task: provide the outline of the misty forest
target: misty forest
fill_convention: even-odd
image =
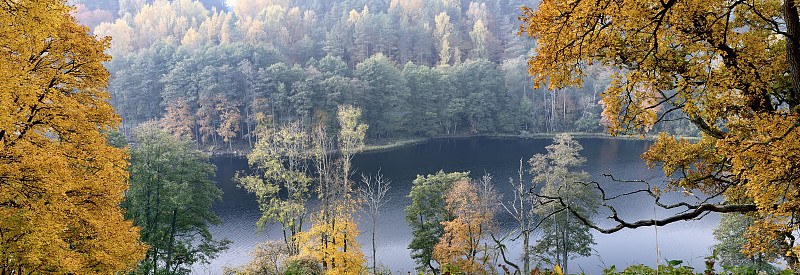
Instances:
[[[7,0],[0,3],[0,225],[0,275],[35,274],[731,274],[794,274],[800,267],[800,133],[800,10],[795,0],[33,0]]]

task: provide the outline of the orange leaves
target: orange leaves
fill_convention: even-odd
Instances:
[[[100,130],[116,127],[119,119],[107,101],[108,94],[104,91],[109,75],[101,63],[111,58],[102,52],[109,47],[110,38],[99,39],[89,34],[87,28],[80,26],[67,13],[71,10],[61,1],[15,1],[2,6],[0,41],[4,46],[0,66],[0,91],[0,159],[4,160],[0,168],[0,252],[0,270],[18,270],[28,273],[52,272],[81,274],[110,273],[129,270],[144,254],[146,246],[138,241],[138,229],[124,219],[119,205],[127,188],[127,152],[109,145]]]
[[[179,99],[179,101],[169,104],[166,108],[166,113],[162,121],[163,124],[166,129],[173,134],[173,137],[177,140],[189,140],[193,139],[193,132],[192,128],[195,123],[196,117],[191,111],[188,101],[184,99]]]
[[[455,220],[442,222],[445,233],[434,247],[433,257],[443,266],[456,269],[467,274],[473,274],[484,270],[484,262],[480,257],[479,253],[486,255],[482,243],[491,231],[493,227],[493,218],[498,199],[497,195],[490,187],[488,181],[482,186],[468,180],[461,180],[454,183],[445,197],[447,210],[455,216]]]

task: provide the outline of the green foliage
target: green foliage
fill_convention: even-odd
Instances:
[[[285,268],[284,275],[295,275],[318,274],[323,274],[322,269],[319,262],[309,257],[298,257],[288,263]]]
[[[227,11],[211,9],[194,0],[162,1],[142,7],[146,1],[134,0],[120,6],[120,19],[97,26],[95,33],[114,37],[111,51],[115,58],[108,65],[113,76],[110,85],[111,102],[127,123],[134,124],[165,116],[165,107],[186,99],[189,112],[209,115],[194,117],[192,131],[206,149],[221,150],[219,140],[228,140],[229,149],[246,142],[251,148],[258,131],[257,121],[286,122],[303,120],[307,125],[321,122],[330,129],[337,127],[333,118],[339,105],[351,105],[363,109],[363,121],[371,126],[367,134],[370,138],[508,133],[574,130],[596,131],[599,126],[596,90],[585,87],[580,91],[556,93],[531,88],[530,78],[525,75],[525,58],[535,44],[515,37],[517,26],[506,18],[517,17],[520,1],[498,1],[476,2],[399,0],[391,1],[362,0],[354,1],[261,1],[243,0]],[[220,98],[229,103],[224,112],[210,113],[201,101]],[[590,74],[592,78],[607,79],[609,74]]]
[[[554,143],[546,147],[548,154],[536,154],[529,161],[534,182],[546,184],[538,193],[546,198],[545,203],[534,205],[533,211],[542,219],[540,227],[541,238],[533,248],[534,252],[539,253],[541,258],[547,261],[559,265],[568,273],[568,261],[579,256],[590,256],[590,247],[595,244],[593,237],[589,231],[589,227],[575,217],[552,198],[559,200],[565,205],[569,205],[571,210],[584,217],[588,217],[595,213],[599,205],[599,196],[596,191],[585,183],[591,178],[586,172],[576,172],[571,170],[582,166],[586,159],[580,155],[581,145],[568,134],[559,134],[554,139]]]
[[[617,267],[613,266],[603,270],[603,275],[614,275],[618,274],[623,275],[636,274],[653,275],[657,274],[680,275],[687,275],[702,274],[700,273],[695,273],[694,268],[689,266],[683,266],[681,260],[671,260],[665,265],[659,265],[656,270],[642,264],[638,265],[630,266],[621,271],[617,271]]]
[[[409,111],[406,103],[409,96],[406,81],[403,77],[402,73],[396,68],[386,56],[379,54],[368,59],[358,65],[355,71],[355,76],[364,81],[370,88],[360,104],[365,106],[364,111],[364,119],[368,120],[371,127],[371,131],[372,135],[381,136],[387,136],[389,132],[395,132],[403,128],[406,119],[406,115]]]
[[[412,251],[411,257],[418,263],[417,269],[421,271],[429,270],[435,273],[437,269],[433,267],[433,254],[434,247],[444,233],[444,226],[441,222],[452,221],[455,217],[446,208],[445,195],[456,181],[469,180],[467,172],[460,172],[446,173],[440,171],[435,174],[424,176],[418,175],[413,184],[409,197],[413,202],[405,209],[407,221],[411,227],[413,237],[409,246]]]
[[[706,261],[707,269],[701,272],[696,270],[690,266],[683,265],[683,261],[679,260],[668,260],[665,265],[659,265],[656,269],[642,264],[630,266],[622,270],[617,270],[617,267],[613,265],[603,270],[603,275],[629,275],[638,274],[653,275],[660,274],[683,275],[717,274],[722,275],[730,275],[781,274],[795,274],[789,270],[778,270],[776,267],[769,271],[759,270],[753,269],[752,266],[744,266],[736,267],[724,266],[722,271],[716,272],[713,267],[714,262]],[[707,257],[708,260],[712,260],[716,256]]]
[[[145,258],[136,270],[136,274],[189,274],[191,265],[195,263],[207,263],[221,251],[228,248],[229,240],[214,240],[208,228],[209,224],[217,224],[222,221],[210,210],[213,203],[221,199],[221,192],[209,178],[214,175],[216,167],[208,162],[208,157],[196,149],[192,141],[177,141],[156,123],[148,123],[136,129],[136,142],[131,149],[130,181],[131,186],[122,205],[127,211],[126,216],[141,228],[141,240],[151,246]]]
[[[280,126],[276,129],[267,129],[260,135],[253,152],[248,155],[248,162],[254,169],[254,174],[248,176],[238,172],[234,180],[240,182],[239,186],[256,195],[262,215],[257,224],[259,232],[269,223],[276,222],[282,224],[284,241],[288,246],[289,255],[296,255],[299,251],[299,245],[296,241],[296,235],[301,232],[304,220],[307,213],[306,202],[309,197],[309,187],[312,180],[309,176],[307,162],[311,157],[310,153],[311,145],[308,135],[300,123],[295,122]]]
[[[769,262],[768,259],[775,259],[779,255],[766,255],[761,253],[754,255],[746,255],[741,251],[747,241],[745,235],[748,228],[753,225],[755,220],[753,217],[736,213],[721,214],[720,223],[714,231],[714,237],[719,242],[712,247],[716,250],[714,254],[719,258],[719,263],[724,269],[733,273],[745,273],[750,274],[762,271],[770,273],[775,273],[779,270]]]

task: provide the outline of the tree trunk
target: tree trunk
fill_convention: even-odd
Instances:
[[[377,274],[378,271],[376,267],[376,256],[375,237],[375,221],[376,217],[373,216],[372,223],[372,247],[373,269],[373,273],[376,274]]]
[[[170,236],[168,245],[167,249],[166,264],[166,272],[169,274],[172,267],[173,250],[176,231],[177,212],[177,208],[174,208],[172,212],[172,217],[170,229]]]
[[[789,95],[787,97],[787,102],[794,113],[799,113],[800,111],[797,107],[800,106],[800,19],[795,1],[791,0],[784,0],[783,7],[784,20],[786,23],[786,32],[788,33],[788,37],[786,37],[786,43],[787,57],[792,83],[792,88]]]

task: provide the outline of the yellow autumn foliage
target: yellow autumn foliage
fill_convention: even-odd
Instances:
[[[120,120],[108,102],[109,96],[104,90],[110,77],[102,63],[111,59],[103,51],[109,47],[110,38],[97,38],[68,14],[71,9],[64,1],[50,0],[25,1],[5,1],[0,8],[0,94],[0,274],[24,273],[107,274],[131,270],[148,248],[138,240],[138,228],[123,218],[123,211],[119,206],[128,187],[126,167],[128,155],[125,150],[107,145],[104,130],[116,127]]]
[[[703,135],[700,141],[692,142],[663,133],[643,157],[651,167],[662,167],[670,182],[665,191],[699,192],[709,196],[722,196],[725,200],[718,209],[737,209],[750,212],[757,220],[748,232],[749,241],[744,250],[750,253],[781,252],[790,267],[799,271],[800,243],[795,242],[800,225],[800,121],[800,20],[796,1],[758,0],[754,1],[700,0],[677,1],[633,0],[611,1],[543,0],[536,9],[523,7],[521,33],[538,40],[537,54],[529,59],[529,71],[537,84],[554,88],[581,85],[587,66],[596,63],[616,69],[611,85],[602,95],[603,114],[612,134],[645,134],[655,123],[667,123],[671,115],[691,122]]]
[[[366,261],[359,243],[355,240],[360,234],[357,228],[356,210],[357,202],[348,195],[343,199],[333,203],[334,211],[329,212],[335,217],[325,218],[322,210],[311,215],[311,228],[298,234],[297,238],[300,245],[300,257],[309,256],[323,263],[326,274],[361,274],[364,270]]]

